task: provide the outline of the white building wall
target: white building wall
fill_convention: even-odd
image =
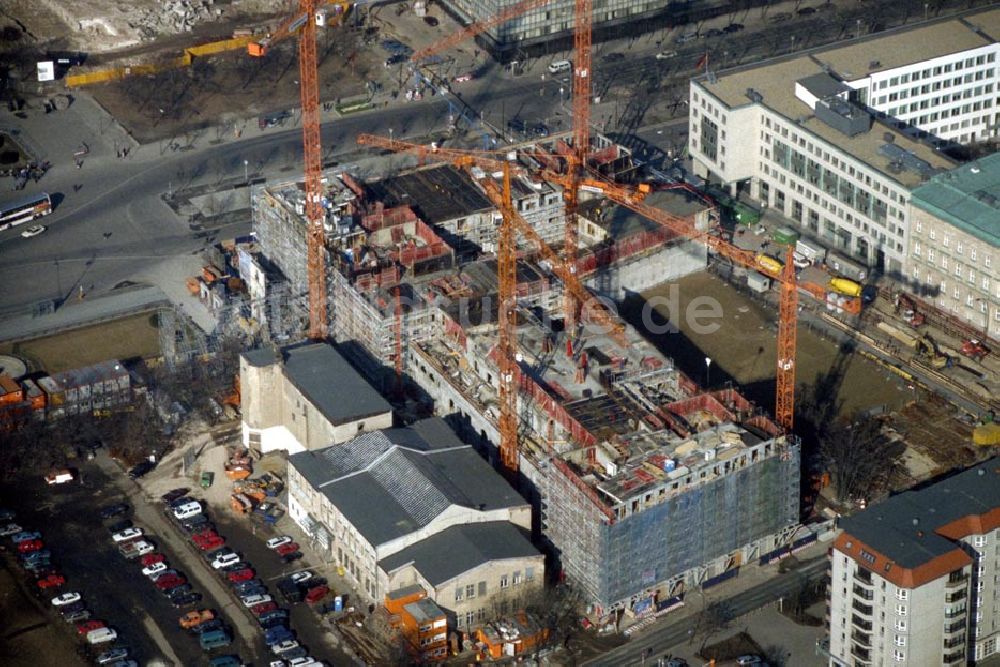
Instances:
[[[997,135],[998,116],[995,104],[998,81],[997,55],[1000,51],[1000,43],[993,43],[985,46],[873,73],[866,78],[850,80],[847,84],[860,92],[871,108],[913,128],[911,134],[927,133],[941,140],[963,144],[983,140]]]

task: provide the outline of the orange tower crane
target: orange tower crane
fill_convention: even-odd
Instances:
[[[797,330],[798,287],[793,260],[794,246],[787,246],[783,266],[779,273],[761,265],[756,252],[742,249],[707,231],[697,229],[691,219],[676,216],[643,202],[648,188],[641,186],[637,189],[593,178],[584,178],[578,184],[603,194],[609,199],[659,224],[677,235],[703,243],[711,250],[742,266],[757,270],[780,282],[779,317],[777,353],[775,419],[787,432],[791,432],[794,422],[796,346]],[[433,156],[465,166],[476,164],[494,171],[507,163],[497,158],[495,153],[421,146],[370,135],[360,135],[357,143],[376,146],[395,151],[413,153],[424,157]],[[557,265],[553,258],[554,253],[544,244],[530,225],[514,211],[512,219],[518,230],[538,245],[543,258],[559,268],[557,274],[567,285],[574,283],[580,285],[578,278],[565,264]],[[541,169],[534,176],[566,186],[574,176]],[[482,183],[490,197],[496,202],[495,186],[490,179],[484,179]]]
[[[516,320],[517,312],[516,251],[513,226],[513,220],[516,214],[511,196],[510,164],[505,164],[503,168],[503,183],[500,206],[502,219],[498,242],[498,286],[499,290],[498,319],[499,331],[497,357],[500,379],[499,394],[500,410],[499,423],[501,464],[509,473],[516,473],[519,467],[519,451],[517,417],[517,359]]]
[[[299,12],[282,23],[273,34],[262,40],[248,44],[248,54],[257,57],[265,56],[272,43],[300,31],[298,43],[300,94],[302,113],[304,166],[306,202],[309,309],[309,338],[316,340],[325,339],[327,322],[326,257],[324,226],[324,212],[322,206],[322,154],[320,134],[319,99],[316,40],[316,0],[299,0]]]
[[[568,173],[573,177],[565,187],[564,194],[566,201],[563,259],[570,272],[576,274],[579,241],[577,211],[579,196],[579,182],[582,177],[590,147],[590,101],[592,89],[592,35],[593,7],[592,0],[575,0],[574,17],[574,63],[572,85],[572,105],[573,153],[569,158]],[[505,22],[527,12],[547,5],[552,0],[523,0],[486,19],[475,22],[421,50],[414,53],[412,60],[417,63],[436,53],[454,46],[492,27]],[[564,296],[565,326],[569,330],[577,323],[581,303],[571,291],[567,291]]]

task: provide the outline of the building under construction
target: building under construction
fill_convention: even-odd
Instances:
[[[522,491],[533,500],[535,536],[549,546],[557,567],[588,596],[598,617],[623,609],[639,615],[668,605],[691,586],[708,586],[790,544],[797,529],[799,444],[733,389],[704,392],[638,332],[627,327],[622,338],[585,323],[567,330],[562,316],[563,285],[523,238],[518,247],[517,280],[518,413]],[[491,461],[498,460],[497,269],[494,246],[500,217],[480,183],[497,175],[430,165],[363,184],[344,173],[328,176],[324,201],[328,250],[329,330],[355,360],[374,373],[402,373],[434,399],[436,413],[452,418]],[[650,224],[608,202],[593,199],[580,206],[578,275],[594,289],[616,298],[626,291],[641,291],[706,267],[705,246]],[[262,254],[305,293],[306,254],[301,184],[289,183],[255,192],[254,225]],[[512,189],[513,205],[543,238],[560,239],[565,218],[561,187],[521,175]],[[698,230],[708,230],[710,210],[683,191],[652,192],[644,202],[693,219]],[[627,162],[621,153],[607,152],[612,161]],[[530,153],[518,157],[532,167]]]

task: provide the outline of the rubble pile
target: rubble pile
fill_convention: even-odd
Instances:
[[[127,25],[137,31],[142,40],[151,40],[162,35],[190,32],[195,24],[208,21],[222,16],[224,11],[221,7],[215,7],[215,0],[162,0],[154,5],[139,10]]]

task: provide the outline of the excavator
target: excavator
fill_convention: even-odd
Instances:
[[[933,338],[929,335],[925,334],[916,339],[915,346],[916,354],[920,357],[926,359],[932,368],[940,369],[952,366],[952,359],[947,355],[941,352]]]

